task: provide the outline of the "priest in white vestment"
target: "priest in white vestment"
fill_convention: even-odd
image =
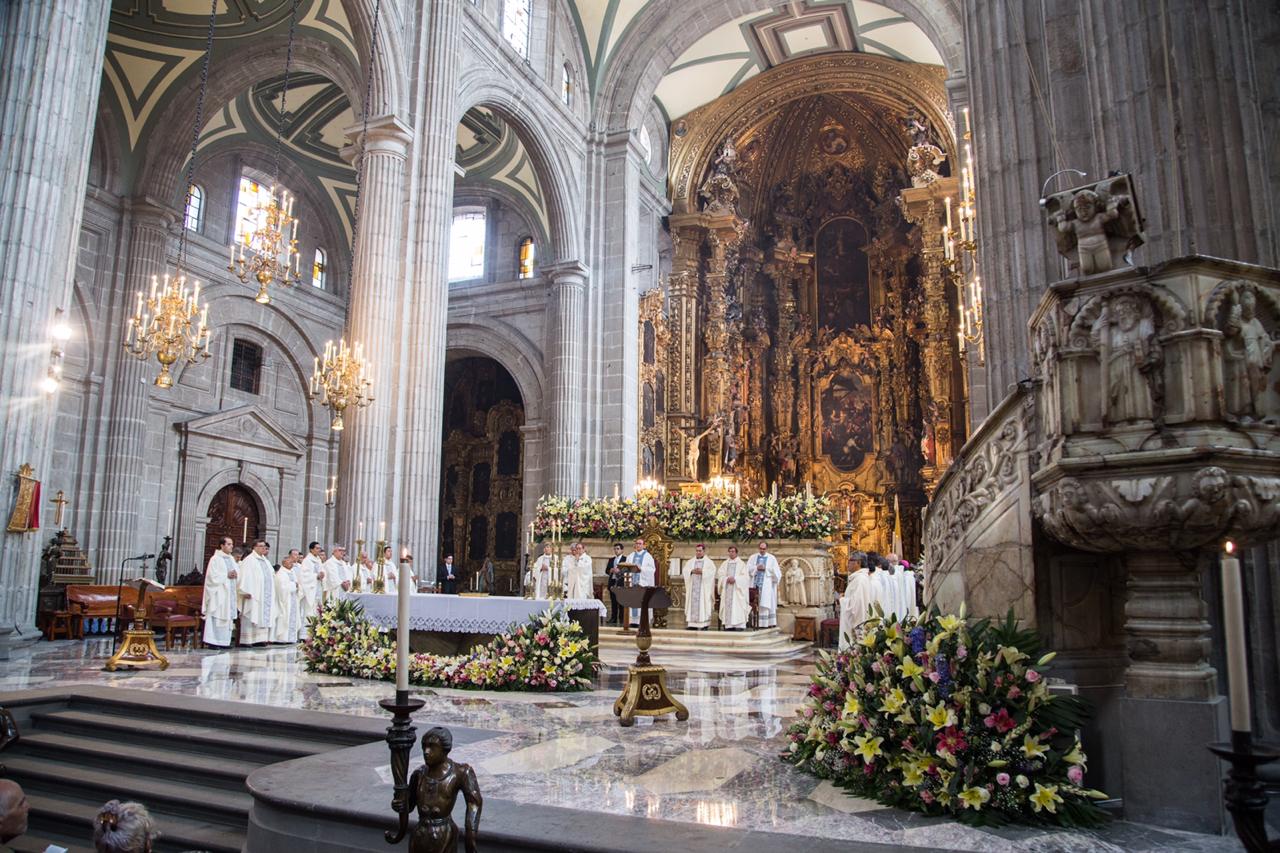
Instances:
[[[898,561],[898,575],[900,604],[903,609],[903,618],[915,619],[919,614],[919,606],[917,597],[916,574],[906,561]]]
[[[634,543],[634,550],[624,561],[635,565],[640,569],[633,582],[634,587],[653,587],[656,583],[656,565],[652,556],[646,549],[644,538],[637,538]],[[632,608],[630,612],[630,621],[629,626],[639,626],[640,614],[639,608]]]
[[[848,647],[861,636],[863,623],[874,614],[873,607],[876,600],[876,588],[872,576],[866,567],[861,565],[854,571],[849,574],[845,590],[840,599],[840,632],[838,648],[842,650]]]
[[[308,553],[294,569],[299,580],[302,614],[300,629],[300,636],[305,639],[308,635],[307,618],[316,614],[323,594],[324,564],[324,551],[318,542],[313,541],[309,544]]]
[[[721,596],[721,601],[719,614],[722,630],[744,630],[750,614],[749,592],[751,583],[751,573],[746,562],[738,557],[738,550],[736,546],[728,546],[728,557],[717,570],[716,580]]]
[[[330,558],[325,562],[324,567],[323,589],[328,599],[339,597],[340,593],[350,590],[353,573],[350,564],[346,562],[346,548],[340,544],[335,544],[332,549]]]
[[[577,600],[590,599],[594,597],[593,583],[593,560],[585,553],[585,546],[580,542],[576,542],[571,545],[570,557],[565,561],[565,581],[566,587],[565,596],[566,600]]]
[[[275,603],[275,572],[267,557],[270,545],[264,540],[256,540],[252,550],[240,563],[238,569],[238,589],[241,613],[239,642],[241,646],[251,646],[264,645],[270,641],[276,612]]]
[[[232,634],[237,613],[237,565],[232,554],[234,543],[231,537],[223,537],[218,548],[209,560],[204,577],[202,611],[205,621],[203,632],[203,640],[206,647],[229,648],[232,640]]]
[[[880,561],[872,576],[876,592],[876,601],[880,606],[883,616],[887,619],[893,619],[898,612],[898,584],[887,562]]]
[[[364,593],[370,593],[374,590],[372,585],[375,574],[375,567],[373,561],[367,553],[361,555],[357,563],[353,565],[353,576],[358,573],[360,584],[360,591]]]
[[[778,587],[782,579],[782,572],[776,557],[768,552],[768,543],[761,540],[752,567],[752,587],[758,590],[758,628],[777,627]]]
[[[384,585],[384,593],[391,595],[397,595],[399,574],[392,558],[392,549],[390,545],[384,546],[381,565],[375,565],[375,579],[378,572],[381,571]]]
[[[275,613],[271,641],[275,643],[293,644],[297,642],[302,620],[301,593],[300,581],[295,566],[300,560],[292,550],[282,561],[280,568],[275,573],[275,590],[274,603]]]
[[[707,630],[711,623],[714,604],[716,585],[715,581],[716,573],[713,561],[705,555],[705,544],[697,544],[695,548],[695,556],[684,563],[682,570],[684,578],[686,597],[685,612],[688,629]]]
[[[543,552],[525,574],[524,583],[526,587],[533,589],[532,598],[537,599],[547,599],[549,594],[549,587],[556,564],[555,556],[552,551],[552,546],[549,542],[543,544]]]

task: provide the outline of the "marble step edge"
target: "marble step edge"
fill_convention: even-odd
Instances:
[[[294,737],[276,737],[234,732],[235,744],[228,744],[228,733],[206,725],[137,719],[114,714],[94,714],[83,711],[63,709],[50,711],[34,711],[31,716],[37,728],[51,727],[63,731],[70,729],[80,733],[102,731],[118,736],[132,736],[147,744],[163,742],[171,746],[188,744],[209,749],[218,754],[265,754],[264,761],[274,761],[307,756],[332,749],[333,745],[323,742],[310,742]]]
[[[9,776],[30,790],[74,796],[79,795],[82,801],[102,803],[126,793],[128,798],[144,803],[160,822],[175,808],[192,817],[198,816],[233,825],[243,824],[253,800],[247,792],[234,792],[142,776],[121,774],[90,768],[70,762],[56,762],[19,757],[4,761]]]
[[[122,752],[118,744],[103,742],[96,738],[54,731],[37,730],[22,735],[19,741],[7,751],[9,755],[19,754],[63,760],[68,757],[121,767],[144,767],[149,774],[157,771],[174,773],[183,776],[202,775],[205,779],[214,778],[222,780],[239,788],[248,775],[262,765],[261,761],[223,756],[207,755],[149,745],[144,748]]]
[[[244,844],[244,831],[178,816],[152,814],[162,834],[153,850],[197,850],[212,853],[239,853]],[[32,792],[27,797],[33,822],[38,826],[49,826],[58,833],[66,833],[77,828],[84,838],[91,838],[95,821],[101,804],[89,804],[58,793]],[[37,835],[45,834],[37,830]]]

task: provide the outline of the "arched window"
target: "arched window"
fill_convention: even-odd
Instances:
[[[315,251],[312,269],[312,286],[323,289],[325,287],[327,278],[327,255],[324,249],[317,247]]]
[[[517,262],[518,279],[528,279],[533,277],[536,252],[535,244],[531,236],[527,236],[519,242]]]
[[[188,231],[200,232],[203,222],[203,218],[205,194],[201,186],[194,184],[189,187],[184,216],[184,226]]]
[[[561,99],[566,106],[571,105],[572,99],[572,73],[570,65],[566,62],[562,68]]]
[[[486,234],[486,216],[484,208],[456,209],[452,225],[449,264],[449,281],[464,281],[483,277]]]
[[[638,138],[638,142],[646,164],[652,164],[652,142],[650,134],[647,127],[642,125],[639,131]]]
[[[528,58],[530,35],[530,24],[532,0],[504,0],[503,4],[502,27],[503,36],[522,57]]]

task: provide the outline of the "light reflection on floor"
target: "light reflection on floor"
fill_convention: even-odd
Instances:
[[[775,663],[707,654],[671,654],[658,662],[668,667],[670,688],[690,710],[691,720],[638,718],[635,728],[621,729],[611,709],[634,653],[606,651],[597,691],[574,694],[539,694],[445,690],[422,691],[427,703],[418,720],[496,730],[499,736],[455,749],[453,758],[475,765],[485,795],[508,800],[719,826],[736,826],[814,837],[902,844],[921,848],[985,851],[1044,850],[1168,850],[1211,851],[1240,849],[1233,839],[1193,835],[1120,822],[1098,833],[1012,829],[984,830],[892,809],[852,797],[779,761],[785,727],[804,697],[813,668],[811,657]],[[109,639],[39,643],[14,651],[12,660],[0,663],[0,691],[85,683],[364,716],[384,716],[376,701],[391,694],[391,684],[303,671],[294,648],[174,651],[169,670],[105,673],[100,668],[110,652]]]

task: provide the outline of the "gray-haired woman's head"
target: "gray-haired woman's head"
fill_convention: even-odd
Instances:
[[[133,802],[122,803],[117,800],[111,800],[102,807],[95,821],[94,842],[98,853],[150,853],[152,842],[159,834],[151,817],[143,805]]]

